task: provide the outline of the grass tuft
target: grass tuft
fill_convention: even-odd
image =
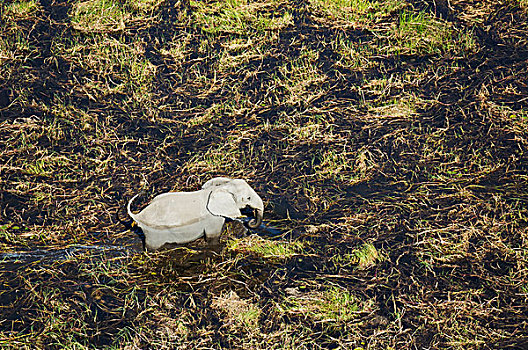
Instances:
[[[251,332],[258,331],[258,322],[262,311],[256,306],[249,302],[240,298],[234,291],[230,291],[227,295],[216,297],[212,304],[212,308],[220,311],[224,316],[224,321],[226,325],[231,325],[245,330]]]
[[[28,19],[35,15],[39,8],[39,2],[32,0],[26,1],[14,1],[4,7],[3,11],[3,15],[7,19],[12,19],[17,20]]]
[[[441,52],[445,52],[454,49],[455,40],[453,40],[453,31],[447,24],[436,19],[428,13],[424,12],[414,12],[404,11],[400,14],[398,26],[393,33],[396,39],[396,45],[402,54],[433,54]]]
[[[122,31],[125,27],[125,23],[128,18],[129,20],[129,15],[122,7],[120,2],[113,0],[90,0],[82,2],[77,2],[74,6],[71,13],[72,25],[73,23],[75,29],[86,32],[95,32]]]
[[[379,19],[389,15],[398,9],[404,6],[403,2],[399,0],[379,1],[357,0],[332,0],[328,1],[316,0],[310,0],[311,4],[320,10],[324,11],[329,20],[337,20],[344,23],[341,24],[356,26],[359,24],[368,24],[377,22]]]
[[[361,246],[355,249],[351,252],[342,254],[338,253],[331,257],[331,261],[338,266],[343,267],[350,266],[354,266],[360,269],[367,269],[374,266],[379,262],[384,260],[384,256],[370,243],[366,243]]]
[[[272,2],[266,3],[261,3],[257,2],[249,4],[242,1],[222,1],[210,3],[192,1],[191,6],[195,8],[194,15],[195,20],[203,32],[212,35],[239,35],[260,36],[264,35],[269,31],[276,31],[284,28],[292,24],[292,16],[288,11],[273,17],[273,12],[269,13],[259,12],[264,8],[276,5]]]
[[[349,292],[347,290],[337,287],[330,287],[321,291],[306,292],[293,296],[286,297],[285,303],[281,305],[282,311],[287,313],[309,318],[315,322],[327,324],[336,327],[350,322],[358,318],[360,313],[365,311],[370,307],[370,303],[362,303]]]
[[[304,242],[296,241],[288,242],[268,240],[255,235],[252,235],[245,238],[228,242],[227,249],[239,252],[253,253],[265,259],[287,259],[303,253],[305,246]]]

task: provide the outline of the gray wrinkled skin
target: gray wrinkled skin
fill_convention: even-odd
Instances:
[[[247,224],[251,227],[258,227],[262,220],[264,208],[263,202],[259,195],[249,186],[245,180],[220,177],[206,181],[201,190],[192,192],[169,192],[156,196],[147,207],[137,214],[132,213],[130,206],[137,195],[130,200],[127,207],[129,215],[143,231],[147,249],[156,250],[168,243],[180,244],[190,242],[204,236],[209,244],[216,245],[219,240],[226,218],[235,219],[242,216],[240,209],[248,207],[255,209],[256,217]]]

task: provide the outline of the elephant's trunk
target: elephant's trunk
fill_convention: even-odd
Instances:
[[[249,228],[254,229],[258,228],[261,224],[263,219],[263,210],[261,209],[255,209],[254,214],[255,212],[255,217],[250,220],[247,224]]]

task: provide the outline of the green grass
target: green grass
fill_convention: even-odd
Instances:
[[[121,32],[131,26],[143,21],[147,21],[151,19],[155,16],[155,10],[158,9],[162,2],[161,0],[129,0],[125,1],[105,0],[87,0],[89,1],[75,2],[70,13],[71,21],[75,29],[85,34],[94,33]]]
[[[380,1],[354,0],[333,0],[329,1],[311,0],[310,3],[318,9],[324,12],[329,20],[335,20],[342,21],[344,25],[372,24],[384,17],[389,15],[404,5],[402,1],[398,0]]]
[[[329,150],[315,156],[313,161],[317,163],[314,167],[316,177],[322,180],[331,179],[347,182],[351,184],[363,182],[368,180],[377,167],[377,159],[378,155],[374,153],[367,147],[363,149],[358,150],[357,154],[353,156],[350,154],[336,150]]]
[[[48,176],[57,171],[59,167],[67,166],[71,161],[64,156],[56,155],[50,154],[52,155],[44,155],[30,164],[26,164],[24,170],[27,174],[41,176]]]
[[[223,49],[219,56],[217,63],[218,65],[218,72],[223,73],[235,72],[248,64],[252,61],[259,60],[265,58],[271,48],[271,41],[274,39],[268,38],[256,38],[252,37],[246,38],[235,38],[229,39],[223,44]]]
[[[308,103],[318,97],[320,97],[324,90],[320,87],[327,79],[325,75],[320,71],[318,65],[320,61],[319,54],[315,51],[303,47],[299,58],[288,62],[279,68],[277,73],[274,78],[277,87],[281,88],[287,98],[286,103],[293,105],[298,105],[304,103]]]
[[[246,238],[230,241],[228,242],[227,249],[239,252],[256,254],[256,255],[265,259],[287,259],[297,255],[303,254],[303,250],[306,244],[299,241],[286,242],[269,240],[253,235]]]
[[[35,49],[24,35],[14,27],[11,35],[4,37],[0,37],[0,62],[8,63],[9,62],[21,62],[25,57],[37,55]]]
[[[90,38],[75,37],[71,40],[57,44],[55,50],[61,53],[62,57],[75,62],[78,66],[94,75],[98,79],[86,81],[83,86],[90,91],[88,98],[95,100],[104,96],[119,94],[125,94],[128,102],[132,108],[148,105],[156,68],[149,60],[142,57],[144,51],[145,43],[140,41],[134,41],[127,44],[124,40],[101,36],[94,36]]]
[[[125,29],[125,23],[129,18],[130,14],[123,8],[120,2],[112,0],[91,0],[89,1],[76,3],[71,13],[71,18],[75,28],[82,31],[91,32],[119,31]]]
[[[195,8],[194,15],[195,22],[201,29],[205,33],[212,35],[239,35],[260,36],[265,35],[267,31],[276,31],[284,28],[292,24],[292,17],[289,12],[285,12],[281,15],[276,16],[272,16],[268,14],[264,15],[258,12],[260,9],[274,6],[275,2],[265,3],[259,3],[257,2],[249,4],[242,1],[221,1],[209,3],[192,1],[191,6]]]
[[[378,251],[371,243],[366,243],[348,253],[337,253],[331,257],[331,261],[337,266],[345,267],[348,266],[353,266],[359,269],[366,269],[370,268],[374,266],[378,263],[384,260],[383,254]]]
[[[341,58],[337,64],[340,66],[351,69],[364,69],[371,68],[374,63],[368,58],[376,54],[375,49],[360,42],[358,43],[352,42],[344,35],[338,35],[333,43],[334,49],[339,55]]]
[[[366,268],[370,267],[374,265],[379,261],[383,259],[377,249],[371,244],[365,244],[354,253],[358,261],[358,268]]]
[[[425,12],[416,12],[403,11],[399,17],[399,22],[393,33],[396,41],[395,45],[400,54],[432,54],[454,50],[470,50],[474,48],[474,44],[469,33],[459,34],[458,40],[456,40],[455,33],[451,27],[444,22],[436,19],[430,14]]]
[[[234,326],[233,328],[242,328],[247,331],[254,332],[258,330],[258,322],[262,311],[252,303],[242,299],[234,292],[230,292],[228,295],[220,296],[213,301],[212,307],[218,310],[224,318],[225,322]]]
[[[27,1],[15,1],[4,7],[4,15],[6,18],[20,20],[20,19],[29,18],[34,15],[35,15],[39,8],[38,2],[33,0]]]
[[[282,312],[309,318],[314,321],[338,327],[339,325],[343,325],[352,321],[358,318],[360,313],[368,310],[370,303],[362,303],[346,290],[338,287],[330,287],[324,290],[304,293],[285,298],[285,302],[279,307]]]
[[[12,225],[6,224],[2,224],[4,225],[0,225],[0,237],[1,239],[6,241],[9,243],[15,241],[15,235],[9,231],[12,229],[14,229]],[[15,228],[16,230],[16,225]]]
[[[124,3],[128,6],[133,10],[134,10],[140,13],[151,14],[157,10],[163,3],[163,1],[161,0],[128,0]]]
[[[191,38],[191,35],[185,35],[181,37],[174,36],[171,41],[167,42],[160,50],[160,53],[165,56],[169,57],[174,60],[178,64],[183,63],[187,53],[187,47]]]

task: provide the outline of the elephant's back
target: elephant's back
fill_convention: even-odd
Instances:
[[[154,198],[149,205],[145,208],[137,215],[137,219],[150,226],[164,227],[181,226],[189,225],[201,220],[207,214],[206,207],[206,199],[200,190],[195,192],[171,192],[159,195]]]

